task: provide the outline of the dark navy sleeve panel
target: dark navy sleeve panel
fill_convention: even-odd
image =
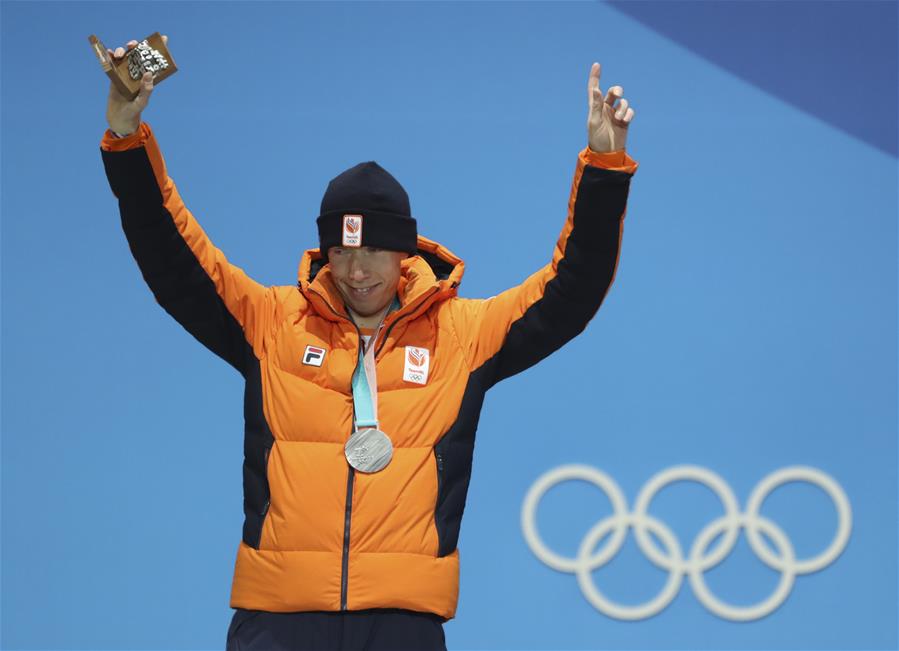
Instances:
[[[547,356],[582,331],[601,305],[613,282],[618,263],[630,182],[638,164],[623,151],[600,154],[585,148],[579,155],[569,200],[568,217],[558,238],[551,262],[517,286],[487,300],[458,299],[454,301],[453,320],[473,372],[489,362],[490,376],[484,380],[490,385],[525,369]]]
[[[271,321],[274,299],[271,292],[251,279],[239,268],[229,263],[222,252],[212,244],[183,202],[172,180],[167,176],[164,162],[149,125],[142,123],[139,131],[124,138],[115,138],[108,131],[101,143],[101,154],[112,192],[118,198],[123,230],[144,278],[160,305],[204,345],[246,375],[248,360],[262,356],[266,331]]]

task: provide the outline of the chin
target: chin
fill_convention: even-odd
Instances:
[[[364,303],[350,303],[350,307],[359,315],[367,317],[376,315],[390,302],[386,300],[378,300],[373,299],[365,301]]]

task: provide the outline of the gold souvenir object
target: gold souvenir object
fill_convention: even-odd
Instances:
[[[117,60],[112,57],[103,43],[94,35],[88,36],[91,45],[100,62],[101,66],[121,94],[130,100],[134,99],[140,91],[141,76],[147,71],[152,72],[154,86],[178,70],[159,32],[155,32],[126,52],[124,56]]]

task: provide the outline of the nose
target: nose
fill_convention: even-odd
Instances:
[[[349,267],[349,277],[351,280],[358,281],[364,280],[368,274],[367,267],[364,262],[362,256],[358,255],[358,252],[354,252],[350,254]]]

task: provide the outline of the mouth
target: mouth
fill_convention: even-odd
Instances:
[[[381,283],[375,283],[377,284],[365,287],[360,287],[346,286],[349,291],[351,295],[360,298],[364,298],[371,295],[374,291]]]

